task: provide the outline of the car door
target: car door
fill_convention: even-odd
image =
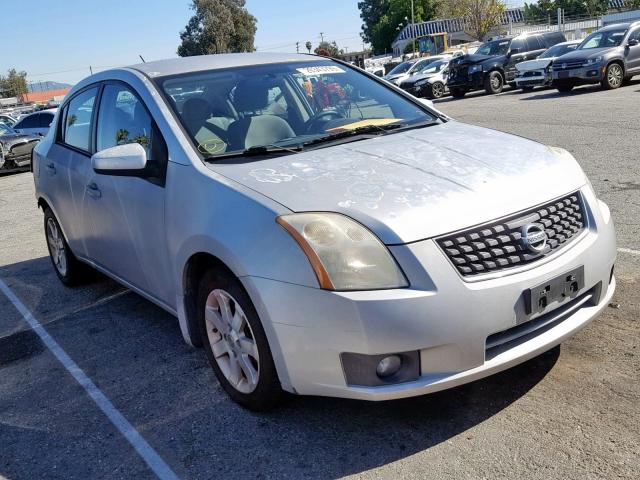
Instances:
[[[69,244],[75,255],[85,259],[87,255],[86,240],[90,232],[87,225],[88,221],[84,207],[84,199],[87,193],[85,188],[91,168],[91,138],[94,122],[94,112],[99,89],[99,85],[93,85],[75,94],[62,108],[56,127],[55,140],[39,166],[39,174],[44,177],[43,190],[52,206]]]
[[[640,27],[632,31],[629,36],[627,43],[633,40],[637,41],[639,43],[632,46],[627,45],[626,50],[627,48],[626,54],[627,72],[635,74],[640,74]]]
[[[35,113],[29,115],[25,117],[17,123],[13,128],[20,133],[28,134],[37,135],[37,131],[39,127],[39,113]]]
[[[527,56],[527,46],[523,38],[519,37],[515,37],[511,42],[504,66],[505,77],[507,82],[512,82],[515,80],[516,70],[515,65],[520,62],[526,60]]]
[[[165,195],[164,180],[166,174],[167,148],[161,134],[143,102],[132,88],[121,82],[107,82],[103,88],[97,120],[95,139],[95,151],[99,152],[118,145],[136,142],[144,147],[148,160],[158,164],[158,176],[151,178],[135,176],[99,174],[91,170],[86,185],[88,194],[85,198],[85,209],[90,219],[90,233],[87,246],[90,259],[97,264],[144,293],[170,305],[175,303],[174,293],[169,288],[169,260],[167,255],[164,210]]]
[[[53,121],[54,117],[54,113],[50,112],[39,112],[38,117],[37,125],[38,125],[37,131],[37,135],[42,136],[46,136]]]

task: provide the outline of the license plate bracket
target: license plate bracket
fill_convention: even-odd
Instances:
[[[527,315],[542,313],[553,303],[559,301],[561,302],[576,297],[584,287],[584,267],[581,266],[527,290],[524,293],[525,303],[525,307]]]

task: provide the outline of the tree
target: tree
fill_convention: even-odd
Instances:
[[[506,8],[503,2],[499,0],[442,0],[439,5],[439,14],[444,17],[463,17],[465,20],[465,32],[475,39],[482,41],[492,29],[501,24],[502,15]]]
[[[0,97],[14,97],[28,92],[28,89],[26,79],[27,74],[24,71],[18,72],[13,68],[8,71],[7,77],[0,76]]]
[[[361,35],[364,41],[370,43],[375,53],[383,53],[390,50],[392,42],[399,33],[398,28],[400,23],[407,24],[405,18],[411,20],[411,2],[407,0],[363,0],[358,3],[361,18],[363,22]],[[414,0],[414,16],[416,23],[430,20],[436,17],[436,7],[439,0]]]
[[[190,19],[185,28],[180,34],[181,42],[177,52],[181,56],[188,56],[218,53],[239,52],[249,52],[255,50],[254,43],[257,19],[245,9],[245,0],[192,0],[191,8],[195,13]]]
[[[557,23],[557,8],[563,8],[566,19],[582,15],[596,16],[604,14],[609,10],[610,4],[609,0],[539,0],[535,3],[529,4],[525,3],[524,10],[525,20],[529,23],[544,23],[549,19],[553,25]],[[625,5],[628,6],[630,2],[637,1],[640,6],[640,0],[626,0]]]
[[[313,44],[309,41],[307,41],[305,45],[305,47],[308,51],[309,55],[311,53],[312,45]]]
[[[322,41],[319,45],[313,52],[318,55],[335,58],[339,56],[342,52],[338,47],[335,41],[334,42]]]

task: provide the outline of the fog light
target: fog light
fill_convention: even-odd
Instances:
[[[400,356],[396,355],[389,355],[391,356],[384,357],[378,364],[376,368],[376,372],[379,377],[382,378],[390,377],[399,371],[402,366],[402,360]]]

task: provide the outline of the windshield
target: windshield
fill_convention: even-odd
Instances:
[[[582,50],[600,48],[616,47],[620,45],[626,34],[627,30],[625,29],[620,29],[616,30],[612,30],[600,32],[596,32],[587,37],[580,45],[577,49]]]
[[[505,39],[501,40],[497,40],[488,42],[482,45],[475,53],[481,55],[487,55],[491,56],[506,55],[508,51],[510,43],[510,39]]]
[[[5,135],[16,134],[17,132],[11,128],[11,127],[0,121],[0,135]]]
[[[241,153],[260,147],[301,148],[305,145],[334,135],[339,138],[360,132],[364,129],[370,127],[381,133],[391,129],[433,123],[437,118],[391,89],[354,69],[332,61],[320,61],[271,64],[184,74],[159,81],[173,109],[198,150],[206,159],[235,152]]]
[[[398,65],[391,70],[387,75],[391,75],[398,74],[406,73],[414,64],[416,62],[403,62]]]
[[[541,54],[539,58],[555,58],[563,55],[568,52],[576,49],[577,44],[570,44],[566,45],[556,45],[550,48]]]
[[[426,66],[419,71],[420,74],[426,74],[435,73],[439,72],[448,65],[449,61],[447,60],[441,60],[433,62],[432,63]]]

